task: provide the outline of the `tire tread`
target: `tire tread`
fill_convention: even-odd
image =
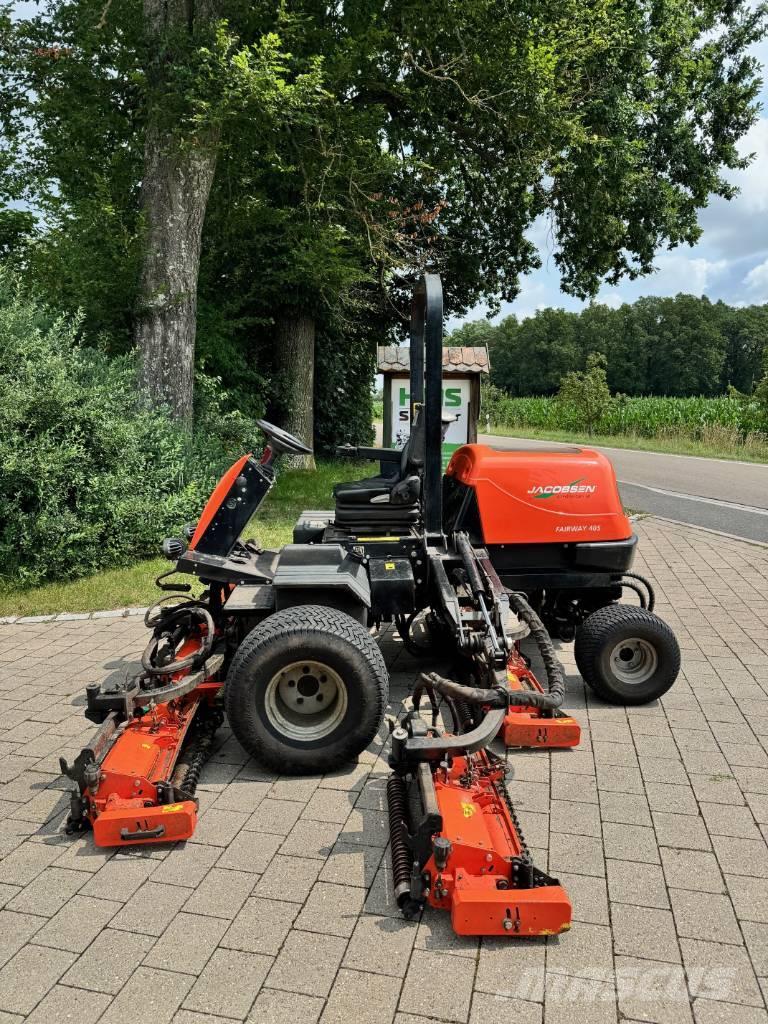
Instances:
[[[574,649],[576,665],[585,682],[594,693],[609,703],[617,703],[617,694],[607,686],[597,670],[599,655],[606,642],[607,635],[618,624],[631,620],[659,633],[669,645],[672,652],[672,662],[667,668],[665,681],[652,696],[632,700],[625,696],[620,702],[626,704],[642,704],[661,696],[673,685],[680,668],[680,650],[674,633],[666,622],[653,613],[634,605],[611,604],[599,609],[586,618],[577,631]]]
[[[240,645],[231,663],[225,687],[224,702],[228,720],[239,742],[258,760],[283,774],[302,774],[308,771],[305,761],[282,753],[278,762],[271,759],[265,750],[253,751],[241,726],[239,702],[243,699],[240,692],[248,683],[247,678],[241,681],[241,677],[265,649],[278,639],[318,633],[331,634],[357,650],[366,662],[372,678],[375,704],[371,718],[375,724],[366,731],[363,743],[358,735],[351,733],[346,741],[338,750],[336,761],[339,765],[351,761],[373,740],[383,718],[388,699],[389,679],[387,668],[378,645],[365,628],[345,612],[322,605],[299,605],[270,614],[248,634]],[[361,695],[364,702],[371,697],[365,693]],[[328,771],[333,766],[324,765],[321,770]]]

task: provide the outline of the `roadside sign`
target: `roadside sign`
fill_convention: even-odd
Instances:
[[[442,461],[444,470],[452,453],[459,447],[467,443],[468,439],[469,411],[471,392],[471,383],[470,379],[448,378],[443,381],[443,413],[459,417],[449,425],[442,446]],[[392,441],[394,447],[402,448],[410,434],[410,382],[408,376],[392,376],[390,398],[391,403]]]

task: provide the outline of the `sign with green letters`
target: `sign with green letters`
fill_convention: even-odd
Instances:
[[[453,451],[468,441],[468,430],[471,383],[469,379],[446,378],[443,382],[443,414],[459,417],[448,426],[442,445],[443,468],[445,468]],[[408,376],[393,376],[391,380],[391,407],[392,443],[394,447],[402,448],[410,434],[410,382]]]

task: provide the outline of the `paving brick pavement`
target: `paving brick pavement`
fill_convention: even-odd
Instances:
[[[401,921],[390,894],[383,787],[387,771],[379,741],[345,772],[309,779],[274,778],[248,759],[225,729],[200,782],[202,820],[192,841],[174,849],[95,850],[89,838],[61,835],[69,784],[58,775],[58,755],[73,757],[92,729],[82,716],[84,684],[128,671],[144,643],[139,617],[24,622],[0,626],[0,1021],[196,1024],[246,1020],[263,1024],[424,1024],[428,1021],[539,1024],[649,1021],[661,1024],[768,1024],[768,549],[650,518],[638,523],[640,564],[657,583],[658,610],[676,630],[684,653],[683,671],[674,689],[655,706],[628,709],[606,706],[585,693],[567,645],[561,652],[569,677],[569,703],[585,729],[579,751],[515,753],[511,792],[539,866],[558,873],[572,895],[575,922],[569,934],[547,940],[462,940],[452,935],[447,917],[429,909],[417,923]],[[418,667],[390,635],[382,641],[392,674],[392,711],[407,692]]]

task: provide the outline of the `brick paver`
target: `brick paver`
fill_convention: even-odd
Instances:
[[[655,706],[626,709],[604,705],[585,692],[567,645],[560,652],[569,676],[568,704],[583,725],[579,751],[512,754],[516,777],[511,790],[539,866],[560,874],[575,905],[573,930],[557,938],[522,941],[458,939],[444,916],[427,909],[420,922],[403,922],[391,898],[384,795],[387,768],[379,741],[350,769],[324,778],[292,779],[271,777],[245,756],[225,728],[200,783],[201,820],[193,841],[176,848],[95,851],[90,838],[63,836],[67,784],[58,776],[58,754],[73,757],[92,728],[81,715],[85,683],[128,671],[145,642],[138,616],[17,622],[0,627],[0,1020],[112,1022],[310,1024],[522,1021],[533,1024],[624,1021],[768,1024],[768,583],[768,549],[650,518],[636,525],[641,538],[639,565],[656,583],[659,612],[676,631],[684,654],[683,671],[673,690]],[[392,636],[381,641],[392,672],[393,713],[419,670]]]

